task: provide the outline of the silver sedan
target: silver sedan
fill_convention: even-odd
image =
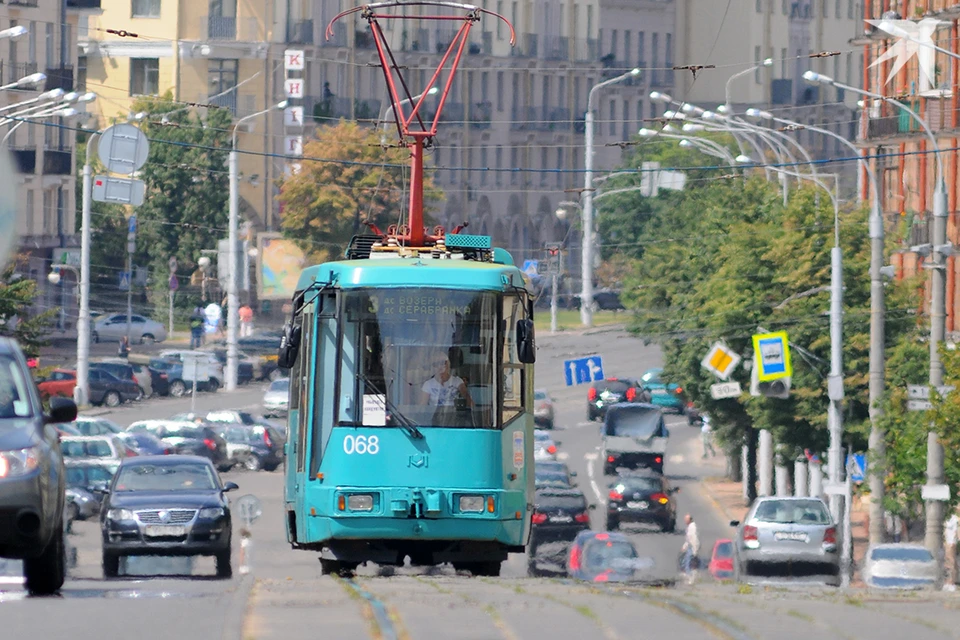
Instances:
[[[936,561],[931,552],[921,545],[913,544],[879,544],[869,548],[865,557],[861,575],[868,587],[892,589],[928,589],[936,587],[939,575],[939,569]]]
[[[825,503],[820,498],[778,497],[761,497],[756,500],[743,521],[732,521],[731,525],[736,526],[734,569],[738,579],[774,566],[783,566],[791,569],[799,566],[816,570],[812,575],[830,575],[830,583],[839,583],[840,559],[838,540],[838,530]]]

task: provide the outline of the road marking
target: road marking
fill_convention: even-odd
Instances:
[[[585,460],[590,461],[594,461],[598,459],[599,455],[598,453],[593,452],[589,452],[584,455]]]
[[[587,462],[587,472],[590,482],[591,487],[600,503],[605,505],[606,501],[600,490],[600,489],[594,478],[594,462],[597,458],[595,453],[593,458],[589,457],[592,454],[586,454]]]
[[[681,454],[677,454],[669,457],[669,462],[673,464],[677,464],[685,462],[685,457]]]
[[[570,455],[566,452],[560,452],[556,454],[556,456],[559,461],[563,461],[568,459]]]

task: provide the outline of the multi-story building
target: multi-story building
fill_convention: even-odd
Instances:
[[[16,177],[18,252],[24,259],[19,267],[21,275],[38,281],[40,288],[34,312],[64,305],[70,310],[69,317],[75,317],[75,296],[60,296],[62,291],[70,292],[77,279],[65,271],[60,287],[49,285],[47,278],[51,262],[78,262],[78,237],[75,230],[76,218],[74,154],[75,134],[70,123],[52,117],[23,122],[17,126],[10,125],[2,134],[9,135],[4,145],[11,150],[20,174]],[[0,28],[21,26],[27,29],[25,36],[0,40],[0,84],[6,85],[34,73],[44,73],[47,79],[34,88],[0,91],[0,108],[34,99],[42,92],[58,88],[73,92],[77,57],[76,36],[79,17],[99,10],[99,0],[14,0],[6,4]]]
[[[864,5],[864,19],[899,18],[916,20],[931,17],[941,20],[941,28],[934,33],[932,41],[939,48],[952,52],[952,56],[922,46],[899,71],[891,76],[895,60],[877,61],[897,42],[894,37],[865,23],[858,37],[851,42],[862,47],[861,78],[857,85],[872,93],[894,98],[912,108],[925,122],[941,151],[935,154],[926,131],[909,113],[886,101],[868,100],[860,111],[859,134],[861,144],[868,152],[877,178],[888,231],[887,244],[901,276],[918,273],[923,258],[908,250],[910,246],[931,242],[933,198],[938,172],[938,155],[942,164],[948,199],[947,240],[956,245],[960,240],[957,224],[958,198],[958,106],[957,90],[960,13],[954,0],[913,0],[898,2],[867,0]],[[947,257],[946,329],[956,333],[960,300],[956,258]],[[921,72],[920,64],[934,73],[932,78]]]
[[[810,86],[801,77],[808,68],[854,86],[859,81],[863,54],[848,41],[863,31],[861,0],[733,0],[729,3],[678,0],[678,56],[684,65],[713,65],[694,74],[689,71],[680,72],[676,97],[710,109],[729,101],[735,113],[742,114],[751,107],[770,110],[784,118],[827,128],[851,140],[855,137],[855,110],[857,97],[833,88]],[[809,131],[793,133],[814,158],[824,159],[849,157],[850,153],[839,141]],[[854,162],[822,165],[818,170],[823,173],[841,172],[851,180],[856,174]],[[732,75],[752,68],[751,72],[730,81]],[[821,53],[837,53],[826,57],[809,57]],[[770,67],[761,66],[767,58],[772,60]]]

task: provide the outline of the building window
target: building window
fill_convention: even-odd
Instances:
[[[563,188],[564,176],[563,168],[564,158],[564,150],[562,147],[558,147],[556,151],[557,164],[556,185],[557,188]]]
[[[782,0],[782,14],[784,15],[788,15],[788,7],[789,1],[787,0]]]
[[[9,65],[11,69],[16,69],[18,60],[17,51],[18,53],[17,38],[11,38],[8,40],[9,44],[9,54],[6,61]],[[10,26],[13,27],[18,26],[18,22],[15,20],[10,20]],[[10,82],[15,80],[18,78],[11,78]]]
[[[143,95],[157,95],[159,92],[159,58],[130,58],[131,69],[130,78],[130,96]]]
[[[673,65],[673,47],[672,34],[668,32],[665,36],[665,64],[667,77],[672,83]]]
[[[785,79],[788,77],[787,64],[787,48],[781,48],[781,78]]]
[[[842,15],[842,0],[836,0],[835,11],[835,18],[840,19]]]
[[[756,68],[754,72],[755,77],[755,81],[757,84],[761,84],[761,47],[756,45],[755,50],[755,56],[754,54]]]
[[[502,112],[504,109],[504,73],[501,71],[497,73],[497,109]]]
[[[499,41],[503,39],[503,20],[496,20],[497,25],[496,28],[496,36]],[[504,15],[503,11],[504,9],[503,4],[503,0],[497,0],[497,13],[500,15]]]
[[[845,83],[849,85],[852,83],[853,76],[852,69],[852,53],[847,51],[846,58],[846,70]]]
[[[593,32],[592,30],[593,24],[593,6],[589,4],[586,8],[587,21],[586,28],[587,32],[587,36],[589,39]]]
[[[622,107],[622,130],[621,139],[625,141],[629,139],[630,135],[629,130],[630,129],[629,122],[629,103],[627,100],[623,100]]]
[[[762,0],[756,0],[755,7],[756,12],[758,13],[762,13]]]
[[[487,172],[488,164],[488,148],[485,146],[480,148],[480,162],[479,166],[480,170],[480,179],[479,184],[484,187],[487,183],[488,171]]]
[[[87,56],[79,56],[78,58],[76,78],[77,90],[82,92],[86,91],[87,69]]]
[[[37,24],[35,21],[31,21],[28,34],[28,61],[35,64],[37,61],[37,42],[36,38],[37,32]]]
[[[226,59],[213,59],[208,61],[208,85],[209,99],[211,103],[229,109],[236,115],[237,93],[234,89],[237,85],[239,61]]]
[[[632,48],[632,44],[631,39],[632,33],[628,30],[624,30],[624,58],[623,60],[626,65],[630,65],[630,52]]]
[[[48,67],[54,67],[55,53],[54,25],[48,21],[45,26],[45,45],[46,63]]]
[[[456,145],[452,145],[450,149],[450,177],[451,183],[456,183],[459,175],[459,153]]]
[[[617,60],[618,46],[618,30],[614,29],[611,32],[610,47],[609,52],[614,60]]]
[[[511,147],[510,156],[511,161],[510,166],[515,171],[511,171],[510,176],[510,185],[517,185],[519,172],[515,170],[519,167],[519,155],[517,147]]]
[[[546,186],[547,182],[548,154],[548,150],[545,146],[541,148],[541,175],[540,186]]]
[[[496,171],[495,178],[495,182],[498,186],[502,184],[503,154],[503,150],[501,146],[497,146],[495,150],[495,165]]]
[[[131,0],[131,18],[160,18],[161,0]]]
[[[643,112],[644,114],[644,104],[643,100],[638,100],[637,103],[636,113],[637,115],[637,129],[644,127]]]
[[[638,58],[638,66],[643,67],[645,63],[645,32],[641,31],[638,34],[637,44]]]
[[[54,191],[43,191],[43,203],[42,218],[41,235],[46,235],[49,231],[54,210]]]
[[[854,17],[854,0],[848,0],[847,7],[847,15],[848,19],[853,19]]]
[[[662,72],[658,69],[659,65],[659,33],[652,33],[651,50],[651,66],[653,78],[652,77],[653,83],[657,83],[662,75]]]
[[[610,136],[616,136],[616,105],[615,100],[611,99],[609,103],[609,115],[608,132]]]
[[[26,213],[25,217],[26,235],[33,235],[35,221],[34,217],[35,213],[34,191],[31,189],[26,192]]]

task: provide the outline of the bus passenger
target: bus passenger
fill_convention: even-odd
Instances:
[[[441,354],[433,360],[432,365],[436,373],[422,385],[422,403],[427,405],[441,408],[437,413],[438,418],[442,416],[442,409],[447,407],[454,409],[458,396],[462,396],[469,408],[474,407],[474,403],[468,392],[466,385],[462,379],[451,374],[449,357]],[[453,426],[452,423],[446,426]]]

